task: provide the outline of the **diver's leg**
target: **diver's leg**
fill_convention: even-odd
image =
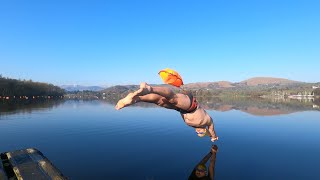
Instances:
[[[133,104],[136,103],[137,97],[134,93],[129,93],[127,96],[122,99],[120,99],[117,103],[115,107],[115,109],[119,110],[125,107]]]
[[[218,146],[217,145],[213,145],[211,149],[212,156],[211,156],[210,160],[209,169],[209,173],[210,179],[214,179],[215,171],[215,167],[216,157],[218,149]]]
[[[116,109],[118,110],[124,108],[124,107],[129,106],[138,102],[144,102],[153,103],[158,105],[162,105],[161,102],[162,102],[161,100],[163,97],[157,94],[149,94],[142,96],[138,96],[134,91],[133,93],[129,93],[125,98],[119,100],[115,108]]]
[[[138,102],[142,102],[153,103],[158,105],[161,100],[163,97],[157,94],[153,94],[154,93],[145,95],[142,96],[138,96]]]
[[[169,88],[165,87],[155,86],[151,86],[146,83],[141,83],[140,86],[140,90],[141,94],[147,94],[152,93],[157,94],[165,98],[173,105],[181,109],[186,110],[190,107],[190,103],[191,103],[190,99],[187,95],[179,93],[176,93]]]
[[[209,119],[208,122],[208,131],[209,131],[208,133],[211,138],[212,143],[213,142],[219,139],[217,135],[216,134],[214,127],[214,124],[212,118],[207,114],[205,119]]]
[[[165,98],[164,97],[157,94],[151,93],[153,94],[149,94],[142,96],[138,96],[139,98],[138,102],[144,102],[153,103],[159,106],[169,109],[177,109],[176,106],[173,105]]]
[[[137,91],[142,92],[139,94],[143,95],[152,93],[157,94],[164,97],[169,100],[174,98],[174,97],[176,94],[169,88],[165,87],[161,87],[151,86],[144,82],[143,81],[140,85],[140,90]]]

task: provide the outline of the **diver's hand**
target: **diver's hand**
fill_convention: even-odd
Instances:
[[[219,139],[216,135],[216,137],[211,137],[211,141],[213,142],[218,140]]]
[[[216,153],[218,150],[218,146],[216,145],[212,145],[211,149],[211,153]]]

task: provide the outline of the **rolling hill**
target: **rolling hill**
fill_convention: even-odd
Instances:
[[[264,77],[255,77],[240,82],[236,82],[234,83],[227,81],[207,82],[201,82],[185,84],[184,87],[188,89],[199,89],[203,88],[210,89],[221,89],[232,88],[239,87],[237,88],[244,87],[249,87],[262,85],[266,86],[271,85],[280,85],[278,86],[284,85],[297,84],[302,83],[304,82],[295,81],[282,78]]]
[[[263,77],[255,77],[239,82],[248,85],[246,86],[251,86],[266,85],[270,85],[275,84],[284,85],[298,83],[303,83],[301,82],[295,81],[282,78]]]

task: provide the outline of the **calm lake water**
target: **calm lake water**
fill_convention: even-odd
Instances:
[[[311,102],[288,102],[264,101],[252,102],[245,100],[238,101],[230,100],[223,101],[219,100],[202,101],[202,103],[214,120],[216,131],[219,137],[219,141],[212,143],[208,137],[200,138],[196,135],[194,129],[185,125],[179,113],[175,111],[142,104],[137,106],[129,107],[119,111],[114,110],[114,104],[101,101],[80,101],[70,100],[58,102],[46,102],[18,105],[14,104],[1,106],[0,117],[0,152],[10,151],[32,147],[39,149],[66,176],[72,179],[120,179],[156,180],[160,179],[169,180],[181,180],[188,179],[194,168],[210,150],[213,143],[218,146],[214,169],[214,180],[225,179],[320,179],[320,108]]]

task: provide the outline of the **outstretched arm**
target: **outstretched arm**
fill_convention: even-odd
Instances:
[[[211,117],[210,118],[210,122],[208,123],[210,123],[208,127],[209,132],[211,136],[209,137],[211,137],[211,141],[213,142],[219,139],[218,138],[218,137],[215,132],[214,127],[213,121]]]
[[[197,163],[189,177],[189,179],[198,179],[196,175],[197,169],[199,165],[205,165],[210,158],[212,154],[210,151],[199,163]]]
[[[206,164],[207,162],[210,158],[212,154],[210,151],[199,163],[195,166],[196,169],[198,165],[202,164]]]
[[[218,150],[218,147],[215,145],[214,144],[211,150],[212,155],[210,160],[209,171],[209,175],[211,180],[214,180],[215,166],[216,158],[216,154]]]

